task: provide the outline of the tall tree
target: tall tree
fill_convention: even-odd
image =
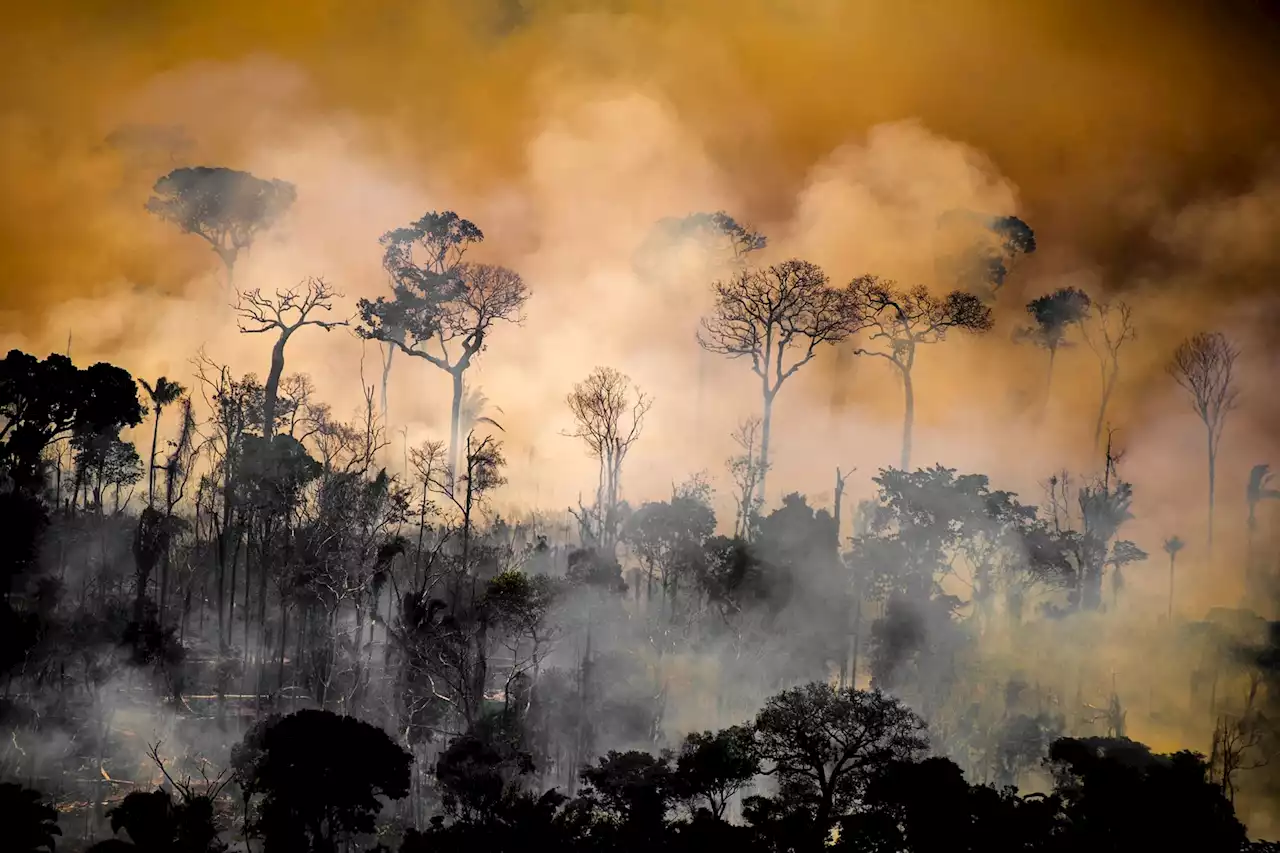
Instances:
[[[1172,618],[1174,598],[1176,561],[1177,554],[1185,548],[1185,543],[1179,536],[1175,535],[1166,539],[1163,544],[1163,548],[1169,557],[1169,585],[1167,617]]]
[[[362,338],[378,340],[431,364],[451,375],[453,385],[449,459],[450,470],[456,470],[461,436],[460,427],[465,373],[484,346],[495,322],[520,322],[522,309],[529,295],[521,276],[506,267],[463,262],[467,248],[483,240],[483,233],[474,224],[451,211],[442,213],[431,212],[407,226],[385,233],[380,241],[384,248],[383,266],[392,277],[393,299],[359,300],[362,323],[356,331]]]
[[[305,326],[316,326],[327,331],[347,325],[347,321],[328,321],[312,317],[314,312],[332,310],[334,298],[340,298],[327,283],[317,278],[308,278],[300,284],[287,290],[276,292],[274,298],[264,296],[257,288],[241,294],[237,308],[240,318],[239,327],[242,333],[253,334],[276,332],[277,337],[272,349],[270,367],[265,386],[262,413],[262,429],[264,437],[270,440],[275,430],[280,382],[285,366],[285,348],[293,334]]]
[[[1034,231],[1029,225],[1018,217],[1009,215],[993,216],[970,210],[950,210],[939,218],[939,229],[946,236],[956,239],[962,248],[958,255],[941,259],[941,277],[959,284],[963,289],[979,292],[985,300],[991,300],[999,293],[1020,257],[1034,253],[1037,247]]]
[[[1027,342],[1046,350],[1049,356],[1045,388],[1045,398],[1046,406],[1050,391],[1057,350],[1071,345],[1068,336],[1071,326],[1080,326],[1088,315],[1092,301],[1085,292],[1076,288],[1066,287],[1027,302],[1026,309],[1032,318],[1032,324],[1015,330],[1015,340]]]
[[[1236,407],[1238,400],[1238,389],[1235,382],[1234,367],[1240,352],[1224,334],[1216,332],[1197,334],[1183,341],[1175,351],[1168,369],[1175,381],[1190,397],[1193,408],[1205,427],[1208,470],[1208,552],[1212,554],[1214,523],[1216,464],[1218,450],[1228,414]]]
[[[278,179],[264,180],[249,173],[221,167],[198,166],[175,169],[158,180],[146,205],[148,211],[178,226],[184,233],[195,234],[207,242],[225,265],[229,286],[233,286],[235,264],[241,250],[250,249],[258,233],[271,227],[287,212],[296,199],[296,186]]]
[[[634,266],[644,279],[659,281],[676,277],[684,279],[687,268],[672,269],[672,262],[689,258],[680,251],[690,246],[699,250],[691,277],[698,286],[704,286],[727,271],[740,271],[746,266],[752,254],[766,248],[768,242],[765,236],[721,210],[712,213],[699,212],[680,217],[667,217],[657,223],[637,253]],[[709,354],[699,349],[694,432],[701,432],[705,405],[705,388]]]
[[[613,368],[597,366],[586,379],[576,384],[566,400],[575,421],[575,429],[569,435],[582,440],[591,456],[598,461],[598,480],[594,508],[594,535],[601,547],[610,554],[617,540],[619,522],[620,478],[625,458],[642,433],[645,416],[652,405],[653,400],[625,375]]]
[[[1125,342],[1135,339],[1136,330],[1133,324],[1131,307],[1124,301],[1115,302],[1100,301],[1093,303],[1094,323],[1081,323],[1082,336],[1098,360],[1101,383],[1099,408],[1094,431],[1095,449],[1100,442],[1107,409],[1118,379],[1119,369],[1119,352]]]
[[[1254,466],[1251,471],[1246,493],[1248,511],[1247,520],[1246,585],[1246,597],[1251,598],[1256,595],[1264,595],[1268,593],[1263,577],[1266,573],[1266,565],[1260,565],[1259,555],[1255,549],[1255,536],[1257,524],[1257,509],[1259,504],[1266,500],[1280,500],[1280,491],[1269,487],[1272,475],[1269,464],[1263,463]]]
[[[919,345],[936,343],[945,340],[948,331],[954,329],[976,333],[985,332],[992,327],[991,310],[972,294],[957,290],[943,297],[933,296],[923,285],[907,290],[871,275],[865,275],[853,280],[848,289],[852,311],[869,332],[868,347],[857,347],[855,354],[877,356],[885,359],[896,368],[903,382],[904,404],[900,469],[909,470],[915,409],[915,396],[912,374]]]
[[[145,378],[138,380],[149,396],[154,412],[153,438],[148,463],[148,507],[152,507],[154,503],[155,471],[156,467],[155,460],[158,441],[158,431],[163,409],[181,399],[187,391],[182,385],[161,376],[152,387]]]
[[[716,300],[712,315],[704,318],[697,338],[700,345],[709,352],[735,359],[749,358],[752,370],[760,380],[763,405],[760,442],[759,493],[764,497],[769,463],[769,446],[774,401],[784,383],[815,356],[819,346],[845,340],[858,326],[845,294],[829,287],[827,275],[816,265],[796,258],[762,269],[746,269],[714,286]]]

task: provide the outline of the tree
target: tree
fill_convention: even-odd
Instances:
[[[40,482],[43,468],[42,455],[45,449],[58,440],[76,435],[115,435],[123,428],[140,424],[144,413],[137,394],[137,386],[128,372],[110,364],[98,363],[86,368],[76,368],[67,357],[55,353],[42,361],[15,348],[0,363],[0,438],[0,465],[20,488],[31,489]]]
[[[463,256],[470,246],[483,240],[483,233],[472,223],[450,212],[428,213],[412,224],[383,234],[380,241],[384,248],[383,265],[392,278],[393,299],[359,300],[359,312],[363,323],[356,330],[362,338],[378,340],[411,356],[420,358],[451,375],[453,383],[449,461],[450,470],[456,470],[462,434],[460,429],[465,373],[485,346],[493,326],[500,321],[519,322],[529,291],[520,275],[502,266],[464,263]]]
[[[854,353],[884,358],[897,369],[904,384],[904,410],[900,468],[909,469],[915,411],[915,398],[912,374],[919,345],[942,342],[951,329],[978,333],[989,330],[992,325],[991,312],[975,295],[957,290],[942,298],[934,296],[923,286],[901,291],[891,282],[869,275],[856,278],[848,287],[852,310],[870,333],[868,343],[876,348],[859,347]]]
[[[182,385],[161,376],[152,387],[145,378],[138,381],[146,391],[151,401],[154,412],[153,438],[148,463],[148,506],[152,507],[154,503],[155,471],[156,467],[155,460],[158,441],[158,430],[163,409],[181,399],[187,391]]]
[[[589,454],[598,461],[598,481],[593,511],[595,516],[593,535],[607,552],[616,544],[619,524],[620,478],[625,458],[642,433],[645,417],[652,405],[652,398],[631,382],[629,377],[610,367],[596,367],[585,380],[575,384],[566,401],[574,418],[576,428],[568,435],[581,439],[586,446]]]
[[[689,733],[676,756],[675,784],[682,796],[694,803],[704,799],[715,818],[722,819],[729,802],[740,790],[751,782],[759,771],[760,760],[757,754],[753,729],[749,726],[735,726],[715,732]]]
[[[1061,738],[1052,744],[1047,762],[1053,773],[1055,794],[1060,798],[1066,822],[1068,849],[1119,851],[1138,849],[1240,850],[1245,841],[1244,828],[1235,817],[1229,801],[1209,779],[1204,757],[1186,751],[1168,755],[1154,755],[1146,745],[1123,738]]]
[[[1172,620],[1176,561],[1177,554],[1185,548],[1185,542],[1175,535],[1166,539],[1163,544],[1163,548],[1169,557],[1169,591],[1167,617]]]
[[[1257,508],[1264,500],[1280,500],[1280,490],[1269,488],[1272,474],[1268,464],[1263,463],[1252,467],[1246,491],[1246,497],[1248,509],[1247,524],[1246,583],[1246,595],[1265,594],[1269,592],[1262,581],[1266,573],[1265,567],[1259,564],[1258,555],[1255,550],[1255,538],[1257,523]]]
[[[635,267],[642,277],[651,281],[660,281],[679,274],[669,264],[679,250],[692,245],[701,250],[697,259],[702,262],[692,273],[698,287],[711,282],[727,268],[734,271],[743,269],[752,254],[766,248],[768,241],[764,235],[739,222],[724,211],[691,213],[683,217],[667,217],[658,222],[636,254]],[[700,432],[705,406],[705,389],[708,352],[700,349],[697,370],[697,395],[694,431]]]
[[[276,427],[278,394],[285,364],[285,348],[292,335],[304,326],[316,326],[327,331],[347,325],[347,321],[324,321],[311,316],[314,311],[331,311],[334,298],[340,297],[323,279],[309,278],[299,285],[284,291],[277,291],[274,298],[265,297],[257,288],[241,294],[237,308],[240,318],[239,328],[242,333],[257,334],[276,331],[277,337],[272,349],[270,368],[264,388],[264,401],[262,411],[262,428],[264,437],[271,439]]]
[[[1027,223],[1014,215],[992,216],[969,210],[960,209],[946,212],[939,219],[939,228],[959,238],[962,248],[961,253],[944,264],[943,277],[956,282],[964,289],[983,292],[985,300],[993,299],[1001,290],[1019,257],[1036,252],[1037,245],[1034,231]]]
[[[45,803],[40,792],[25,788],[17,783],[0,783],[0,814],[4,814],[4,830],[6,839],[6,848],[16,853],[55,853],[56,837],[62,835],[58,825],[58,812],[54,807]]]
[[[774,401],[783,384],[814,357],[820,345],[842,342],[858,327],[844,294],[828,287],[828,276],[816,265],[796,258],[762,269],[746,269],[714,285],[716,300],[712,315],[704,318],[697,340],[706,351],[733,359],[749,358],[753,372],[760,379],[763,405],[759,456],[760,496],[764,497],[769,466],[769,445]],[[790,363],[786,359],[794,351]]]
[[[222,167],[199,166],[175,169],[157,181],[145,209],[164,220],[174,223],[185,233],[194,234],[207,241],[226,267],[229,287],[233,285],[234,267],[240,251],[251,247],[258,233],[271,227],[287,212],[296,199],[296,186],[278,179],[264,180],[247,173]]]
[[[1183,341],[1175,351],[1168,369],[1175,381],[1190,397],[1193,408],[1205,427],[1208,465],[1208,551],[1212,554],[1214,522],[1216,463],[1218,450],[1228,414],[1237,406],[1238,390],[1233,373],[1239,351],[1224,334],[1215,332],[1197,334]]]
[[[760,417],[751,417],[741,421],[731,436],[742,452],[729,458],[726,463],[735,488],[735,500],[737,507],[734,530],[734,537],[750,538],[753,521],[760,510],[763,502],[756,489],[763,473],[760,467],[758,442],[761,423]]]
[[[258,723],[233,752],[232,759],[236,782],[246,791],[246,800],[258,800],[252,831],[264,839],[266,853],[305,851],[313,853],[335,853],[340,842],[356,834],[372,832],[382,797],[396,801],[409,793],[411,755],[400,748],[384,731],[357,719],[320,710],[303,710],[285,717],[273,716]]]
[[[786,792],[806,805],[813,817],[819,837],[824,837],[837,817],[847,812],[860,798],[872,777],[892,762],[917,758],[927,747],[924,721],[898,700],[877,690],[869,691],[845,688],[838,690],[825,683],[814,682],[778,693],[767,701],[755,720],[756,744],[768,774],[776,776]]]
[[[1080,323],[1082,337],[1098,359],[1101,382],[1100,399],[1094,434],[1095,448],[1098,444],[1103,430],[1106,412],[1117,382],[1119,370],[1119,352],[1125,342],[1136,339],[1136,330],[1132,321],[1132,309],[1124,300],[1115,303],[1100,301],[1093,303],[1096,329],[1091,329],[1088,323]]]
[[[1044,349],[1049,353],[1048,369],[1046,375],[1045,396],[1046,406],[1050,390],[1057,351],[1072,344],[1066,339],[1071,325],[1080,326],[1088,315],[1091,305],[1091,299],[1084,291],[1067,286],[1028,302],[1025,308],[1032,318],[1032,325],[1018,328],[1015,333],[1015,340],[1024,341]]]

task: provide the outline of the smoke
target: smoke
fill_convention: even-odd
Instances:
[[[107,359],[151,380],[162,374],[192,385],[190,359],[201,349],[236,372],[266,372],[270,340],[238,332],[219,263],[204,243],[148,216],[141,208],[156,177],[179,165],[224,165],[297,184],[297,206],[238,263],[237,284],[270,291],[321,275],[345,295],[335,314],[350,316],[357,298],[386,294],[377,236],[436,208],[472,218],[488,236],[476,256],[518,269],[533,292],[522,324],[498,326],[468,380],[500,408],[510,468],[500,507],[559,510],[593,487],[596,466],[570,437],[564,395],[597,364],[618,367],[657,400],[622,477],[630,502],[668,497],[672,483],[705,468],[718,480],[720,518],[732,517],[722,466],[736,422],[759,410],[758,388],[746,364],[701,354],[693,337],[712,295],[689,268],[658,282],[638,275],[633,258],[658,218],[721,208],[769,235],[768,261],[798,256],[821,264],[837,285],[862,272],[948,290],[938,271],[949,247],[937,221],[951,211],[1020,215],[1036,229],[1040,249],[1017,267],[995,304],[996,329],[979,340],[958,335],[920,352],[915,460],[983,473],[1035,504],[1050,472],[1101,468],[1091,429],[1100,392],[1097,363],[1081,341],[1058,356],[1049,402],[1042,406],[1046,354],[1011,342],[1026,300],[1068,285],[1129,300],[1138,324],[1108,416],[1136,495],[1129,536],[1153,555],[1130,579],[1130,595],[1147,609],[1100,634],[1095,624],[1070,637],[1090,654],[1102,647],[1135,670],[1142,655],[1118,652],[1164,599],[1161,541],[1176,532],[1190,542],[1177,609],[1191,615],[1239,602],[1244,483],[1250,467],[1275,455],[1280,406],[1266,390],[1276,365],[1274,278],[1280,270],[1280,168],[1266,142],[1276,131],[1273,22],[1233,4],[1039,2],[1014,9],[1005,3],[684,2],[388,2],[371,9],[338,1],[217,4],[154,3],[128,15],[98,3],[62,1],[16,11],[0,42],[10,68],[0,91],[0,339],[39,354],[68,348],[78,363]],[[872,495],[871,475],[897,458],[902,392],[889,369],[844,347],[823,354],[786,384],[777,401],[770,503],[794,489],[828,505],[836,466],[857,469],[844,505]],[[1219,467],[1220,546],[1211,566],[1204,551],[1204,429],[1163,370],[1178,340],[1201,329],[1223,329],[1241,345],[1242,408],[1230,418]],[[380,349],[343,332],[306,329],[289,343],[286,372],[307,372],[338,413],[355,412],[380,376]],[[424,362],[397,355],[390,390],[390,465],[415,443],[448,432],[447,376]],[[1061,665],[1061,626],[1036,651],[1007,652],[1012,664],[1043,673]],[[668,718],[689,729],[712,724],[701,712],[673,706]],[[691,681],[722,653],[684,662]],[[998,658],[1001,639],[986,637],[983,648]]]

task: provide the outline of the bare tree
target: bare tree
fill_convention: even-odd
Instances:
[[[750,538],[752,517],[759,511],[762,502],[756,490],[761,474],[759,466],[759,437],[761,422],[759,416],[741,420],[731,436],[742,452],[729,458],[727,465],[736,490],[735,499],[737,506],[735,521],[734,537]]]
[[[1173,378],[1190,396],[1193,408],[1205,426],[1208,467],[1208,549],[1212,555],[1217,453],[1227,416],[1237,405],[1238,392],[1233,373],[1239,351],[1224,334],[1216,333],[1198,333],[1178,346],[1168,369]]]
[[[1057,350],[1073,345],[1067,338],[1071,326],[1082,324],[1090,311],[1091,300],[1087,294],[1076,288],[1066,287],[1028,302],[1026,308],[1033,321],[1030,326],[1021,327],[1015,331],[1015,341],[1028,342],[1046,350],[1049,354],[1044,397],[1046,406],[1049,396]]]
[[[769,462],[769,444],[774,400],[784,383],[815,356],[819,346],[842,341],[859,327],[844,293],[829,288],[827,275],[816,265],[796,258],[762,269],[744,269],[727,281],[715,283],[716,304],[712,315],[702,319],[702,329],[697,338],[704,350],[732,358],[750,358],[752,370],[760,380],[763,406],[760,443],[759,488],[763,499]]]
[[[330,321],[313,318],[313,312],[332,310],[333,300],[341,297],[326,282],[317,278],[308,278],[297,286],[284,291],[276,291],[274,298],[264,297],[258,288],[240,294],[237,310],[240,316],[239,331],[252,334],[277,331],[277,338],[272,350],[270,368],[264,390],[263,417],[263,435],[270,439],[275,432],[279,387],[285,364],[285,348],[292,335],[304,326],[315,326],[327,330],[347,325],[347,321]]]
[[[644,419],[653,402],[629,377],[611,367],[596,367],[584,381],[575,384],[566,401],[575,419],[575,430],[568,435],[582,439],[592,457],[598,460],[599,468],[595,507],[597,522],[595,535],[606,550],[616,544],[619,522],[618,511],[621,471],[626,455],[641,435]]]
[[[393,278],[393,299],[359,300],[362,324],[356,331],[362,338],[378,340],[425,361],[450,374],[453,384],[449,461],[450,470],[456,470],[461,439],[460,425],[465,373],[485,344],[493,325],[498,321],[519,322],[529,291],[518,273],[500,266],[464,263],[462,259],[468,247],[484,239],[479,227],[452,212],[432,213],[408,226],[383,234],[384,266]]]
[[[1093,329],[1089,323],[1080,323],[1082,337],[1098,359],[1101,382],[1101,394],[1094,435],[1095,447],[1099,445],[1108,406],[1117,382],[1119,370],[1119,352],[1125,342],[1135,339],[1136,331],[1132,321],[1132,309],[1125,301],[1113,303],[1100,301],[1093,303],[1094,317]]]
[[[896,368],[903,382],[904,404],[900,469],[909,470],[915,410],[915,397],[912,376],[918,346],[944,341],[948,331],[954,329],[977,333],[989,330],[992,326],[991,311],[973,294],[957,290],[944,297],[935,297],[923,285],[907,290],[897,288],[894,282],[881,280],[875,276],[867,275],[853,280],[847,289],[852,311],[869,334],[866,346],[857,348],[855,354],[877,356],[885,359]]]

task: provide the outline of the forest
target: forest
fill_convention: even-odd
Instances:
[[[989,642],[1054,643],[1055,625],[1106,618],[1124,591],[1124,574],[1154,557],[1123,535],[1134,496],[1105,417],[1122,347],[1135,333],[1131,307],[1066,287],[1030,301],[1016,337],[1045,351],[1048,365],[1071,336],[1089,342],[1103,375],[1094,432],[1103,463],[1096,477],[1050,476],[1042,506],[938,463],[912,468],[913,366],[919,350],[992,327],[990,303],[1022,256],[1037,250],[1033,228],[1015,216],[967,216],[976,236],[945,296],[864,274],[839,288],[811,261],[755,262],[769,240],[722,211],[661,220],[639,259],[691,240],[725,267],[695,342],[708,352],[741,362],[760,380],[759,411],[734,434],[742,452],[727,461],[736,512],[717,519],[706,474],[675,485],[669,498],[632,505],[622,496],[627,460],[655,400],[615,368],[596,367],[565,396],[576,438],[599,469],[589,497],[568,510],[574,530],[543,517],[503,518],[489,502],[506,481],[502,426],[467,389],[466,372],[534,296],[517,271],[465,259],[484,232],[455,212],[431,212],[380,239],[391,294],[359,300],[349,321],[333,288],[318,278],[279,292],[237,291],[240,331],[272,340],[265,382],[198,356],[192,377],[135,378],[119,366],[11,351],[0,364],[5,490],[5,777],[30,851],[123,831],[91,849],[219,850],[236,841],[267,850],[351,850],[398,837],[401,851],[542,843],[593,850],[733,843],[775,851],[834,845],[857,850],[1115,849],[1194,837],[1197,849],[1244,849],[1235,798],[1273,798],[1280,625],[1250,614],[1191,623],[1173,619],[1179,537],[1167,539],[1169,609],[1154,630],[1201,651],[1210,671],[1195,671],[1176,712],[1205,726],[1211,751],[1161,754],[1127,737],[1129,709],[1114,684],[1103,708],[988,664]],[[873,476],[877,496],[845,512],[841,469],[830,512],[794,492],[767,506],[772,411],[786,382],[826,347],[853,342],[853,354],[888,360],[905,389],[900,463]],[[381,345],[384,382],[397,352],[450,375],[449,436],[410,449],[408,470],[388,469],[387,387],[368,386],[361,420],[339,421],[303,374],[285,373],[292,336],[342,330]],[[297,202],[294,185],[222,167],[181,167],[158,179],[146,210],[212,246],[232,284],[238,254]],[[1167,373],[1199,417],[1207,439],[1207,524],[1213,531],[1215,453],[1238,397],[1237,346],[1221,332],[1192,335],[1170,353]],[[667,713],[673,690],[703,706],[725,729],[679,732]],[[1275,596],[1275,554],[1250,546],[1250,597]],[[1263,504],[1280,497],[1260,463],[1248,483],[1250,543]],[[149,743],[128,728],[146,706],[160,707],[169,735]],[[120,434],[149,422],[151,439],[134,444]]]
[[[169,13],[111,24],[88,7],[76,24],[32,12],[31,33],[96,46],[66,60],[83,91],[54,107],[37,96],[69,87],[44,54],[9,50],[35,74],[0,93],[0,178],[14,189],[0,225],[0,696],[0,847],[20,853],[441,853],[457,850],[679,851],[731,846],[744,852],[1280,851],[1280,481],[1274,477],[1277,180],[1224,165],[1187,178],[1170,163],[1242,148],[1187,142],[1247,125],[1192,117],[1253,103],[1188,94],[1186,124],[1164,136],[1075,140],[1079,127],[1051,124],[1052,151],[1018,137],[997,94],[949,107],[907,94],[910,72],[885,70],[886,118],[833,81],[852,30],[844,11],[747,10],[730,26],[712,2],[665,13],[494,1],[489,17],[388,2],[387,19],[335,11]],[[217,37],[291,57],[310,77],[259,59],[171,70]],[[978,17],[962,26],[1003,48],[1039,26]],[[1028,42],[1008,49],[1037,81],[1075,79]],[[105,93],[135,72],[149,80],[127,110]],[[947,124],[965,111],[995,117],[992,138]],[[547,121],[534,130],[515,95],[526,78]],[[909,54],[910,35],[886,19],[858,19]],[[1152,190],[1116,188],[1148,154]],[[947,92],[948,60],[928,60],[928,92]],[[1066,107],[1018,101],[1030,128]],[[417,32],[437,57],[424,65],[400,32]],[[86,121],[83,144],[40,129]],[[1225,92],[1221,68],[1205,59],[1204,91]],[[1163,112],[1123,106],[1164,133]],[[761,45],[789,56],[762,75]],[[506,144],[520,149],[520,179],[507,174]]]

